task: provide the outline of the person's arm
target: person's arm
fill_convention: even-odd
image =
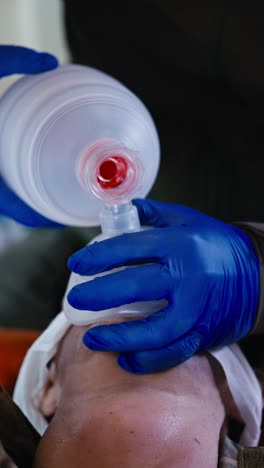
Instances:
[[[57,59],[53,55],[46,53],[39,53],[31,49],[23,47],[8,45],[0,45],[0,78],[15,74],[34,74],[47,71],[57,67],[58,63]],[[40,226],[48,226],[55,227],[59,225],[47,219],[28,206],[12,191],[9,188],[0,175],[0,214],[8,216],[21,223],[31,227]]]
[[[257,253],[259,262],[260,270],[260,284],[261,286],[259,292],[258,307],[255,322],[250,334],[264,334],[264,223],[258,223],[240,222],[235,224],[246,233],[251,240],[254,246]]]

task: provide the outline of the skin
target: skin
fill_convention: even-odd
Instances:
[[[126,372],[116,364],[116,353],[102,353],[91,351],[82,345],[82,336],[87,327],[71,327],[61,343],[55,359],[50,367],[48,383],[36,402],[40,411],[45,415],[55,414],[39,445],[36,456],[34,468],[76,467],[81,468],[173,468],[177,466],[185,468],[217,468],[219,438],[225,427],[226,415],[236,411],[227,387],[224,375],[214,359],[204,355],[196,356],[176,368],[160,373],[144,375],[136,375]]]

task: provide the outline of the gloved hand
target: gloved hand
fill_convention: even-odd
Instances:
[[[58,65],[57,59],[53,56],[47,53],[39,53],[33,50],[23,47],[4,45],[0,45],[0,78],[14,74],[34,74],[50,70],[54,68]],[[17,221],[28,226],[46,226],[57,227],[58,225],[42,216],[28,206],[11,191],[0,176],[0,214],[1,214],[11,217]]]
[[[137,301],[167,299],[169,304],[166,308],[146,318],[120,324],[104,325],[92,328],[84,335],[84,343],[93,350],[121,352],[118,362],[124,369],[138,373],[143,373],[163,370],[181,363],[200,351],[211,347],[222,346],[236,341],[248,334],[254,323],[258,301],[259,285],[259,262],[251,241],[244,232],[239,229],[184,206],[162,203],[149,200],[135,200],[135,204],[138,208],[142,224],[155,226],[156,229],[127,234],[97,243],[82,249],[69,258],[69,265],[71,270],[82,275],[91,275],[125,265],[145,264],[123,270],[74,287],[68,294],[68,300],[75,308],[82,309],[99,310]]]

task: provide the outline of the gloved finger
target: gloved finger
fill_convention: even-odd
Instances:
[[[166,238],[164,229],[156,229],[120,235],[100,242],[96,242],[79,250],[70,257],[68,261],[68,266],[72,271],[81,275],[93,275],[101,272],[128,265],[133,265],[145,263],[152,263],[156,261],[162,261],[166,255],[166,239],[162,245],[161,237]],[[174,231],[173,235],[176,236],[178,232]]]
[[[125,304],[129,304],[134,302],[152,300],[157,300],[170,297],[170,289],[172,285],[172,281],[167,268],[157,264],[152,264],[130,268],[101,277],[98,277],[93,280],[78,285],[72,288],[68,294],[67,298],[70,304],[76,309],[98,311],[119,306]]]
[[[13,74],[33,74],[41,72],[50,70],[57,67],[58,63],[57,58],[52,55],[48,53],[40,53],[28,48],[18,46],[8,45],[0,45],[0,77],[7,76]]]
[[[49,227],[58,228],[63,226],[50,220],[44,217],[31,208],[27,205],[12,191],[9,188],[0,176],[0,214],[10,217],[20,223],[25,225],[29,227]]]
[[[197,216],[200,217],[200,213],[193,209],[185,206],[169,203],[160,202],[155,200],[145,199],[134,199],[133,204],[137,207],[141,223],[144,225],[156,227],[177,226],[187,226],[193,223],[197,218]],[[210,218],[205,215],[202,215],[207,219]]]
[[[195,310],[196,305],[192,303],[192,295],[188,291],[188,296],[179,294],[179,297],[166,307],[145,318],[118,324],[104,325],[94,327],[87,331],[84,337],[84,342],[91,350],[120,352],[127,351],[141,351],[159,348],[166,346],[185,335],[188,331],[192,329],[195,321],[194,315],[191,311]]]
[[[119,355],[118,360],[119,365],[124,369],[130,372],[141,374],[163,371],[176,366],[184,362],[200,351],[202,344],[203,338],[200,333],[193,331],[171,344],[163,348],[131,353],[123,353]]]

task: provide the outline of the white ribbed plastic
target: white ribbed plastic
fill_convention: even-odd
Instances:
[[[130,203],[131,197],[144,197],[149,191],[156,177],[159,164],[159,141],[153,121],[146,108],[138,98],[119,82],[99,71],[91,68],[73,65],[68,65],[40,75],[22,78],[9,88],[0,101],[0,172],[13,191],[30,206],[48,218],[66,225],[85,226],[98,225],[100,217],[103,234],[95,240],[99,241],[121,233],[140,230],[140,226],[137,211]],[[164,301],[143,302],[98,312],[86,311],[79,311],[70,306],[65,295],[63,307],[67,317],[72,323],[80,325],[89,323],[108,317],[148,315],[164,306]],[[72,274],[68,285],[67,292],[76,284],[93,279]],[[108,178],[100,172],[106,160],[115,174]]]
[[[0,172],[11,188],[30,206],[48,218],[66,225],[87,226],[99,224],[99,213],[103,203],[95,197],[92,191],[82,185],[76,171],[76,165],[85,152],[101,141],[113,141],[139,161],[141,179],[132,195],[136,197],[144,197],[149,191],[156,177],[159,164],[159,141],[153,121],[146,108],[138,98],[119,82],[105,74],[92,68],[74,65],[66,65],[52,71],[35,76],[24,77],[11,86],[2,97],[0,103]]]

